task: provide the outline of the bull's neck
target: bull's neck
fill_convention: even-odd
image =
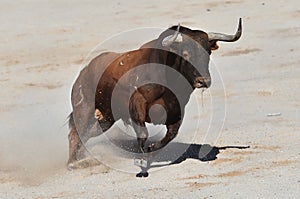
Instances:
[[[164,65],[168,66],[173,69],[177,71],[181,76],[182,77],[186,78],[185,79],[189,84],[191,88],[191,90],[194,90],[194,82],[188,77],[186,75],[182,70],[186,70],[188,68],[193,67],[190,62],[188,62],[181,56],[173,52],[162,50],[162,51],[167,54],[161,58],[163,59],[161,60]],[[172,79],[171,82],[172,83],[176,82],[176,80]],[[182,65],[186,65],[186,67],[182,67]]]
[[[158,63],[169,67],[172,68],[168,73],[168,71],[165,71],[165,75],[167,80],[167,85],[171,85],[174,86],[174,83],[177,89],[175,89],[181,91],[177,93],[178,95],[185,96],[186,100],[188,100],[191,94],[194,90],[193,82],[189,81],[187,76],[186,78],[185,76],[180,69],[181,63],[182,65],[183,58],[175,53],[162,49],[153,49],[150,58],[150,62],[154,63]],[[176,76],[169,74],[172,69],[176,70],[175,75]]]

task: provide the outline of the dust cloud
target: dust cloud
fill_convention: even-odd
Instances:
[[[25,185],[36,184],[43,182],[44,179],[56,173],[60,170],[64,170],[68,156],[68,142],[67,137],[68,129],[68,125],[65,125],[66,121],[67,111],[61,109],[59,110],[55,103],[47,106],[41,104],[29,105],[0,114],[1,123],[0,130],[0,172],[8,173],[11,179]]]

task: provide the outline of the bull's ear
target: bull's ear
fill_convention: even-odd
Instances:
[[[216,50],[220,47],[217,45],[217,41],[215,40],[213,41],[209,41],[211,49],[212,50]]]

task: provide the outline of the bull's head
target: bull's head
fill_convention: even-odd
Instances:
[[[161,44],[163,48],[173,52],[178,55],[168,58],[169,62],[175,62],[170,64],[175,67],[175,69],[185,76],[190,83],[195,88],[208,88],[211,84],[211,79],[209,71],[209,62],[211,51],[218,49],[217,41],[232,42],[237,41],[241,37],[242,31],[242,24],[240,18],[237,31],[234,35],[230,35],[219,33],[207,33],[200,30],[192,30],[188,28],[180,26],[180,25],[172,27],[163,33],[161,35]]]

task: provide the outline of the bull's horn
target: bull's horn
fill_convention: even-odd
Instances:
[[[182,42],[182,35],[179,33],[180,25],[179,23],[176,31],[173,35],[170,35],[164,38],[162,42],[162,46],[169,46],[174,42]]]
[[[210,41],[219,41],[232,42],[236,41],[241,37],[242,33],[242,20],[240,17],[239,21],[238,28],[235,34],[234,35],[230,35],[219,33],[208,33],[209,42]]]

